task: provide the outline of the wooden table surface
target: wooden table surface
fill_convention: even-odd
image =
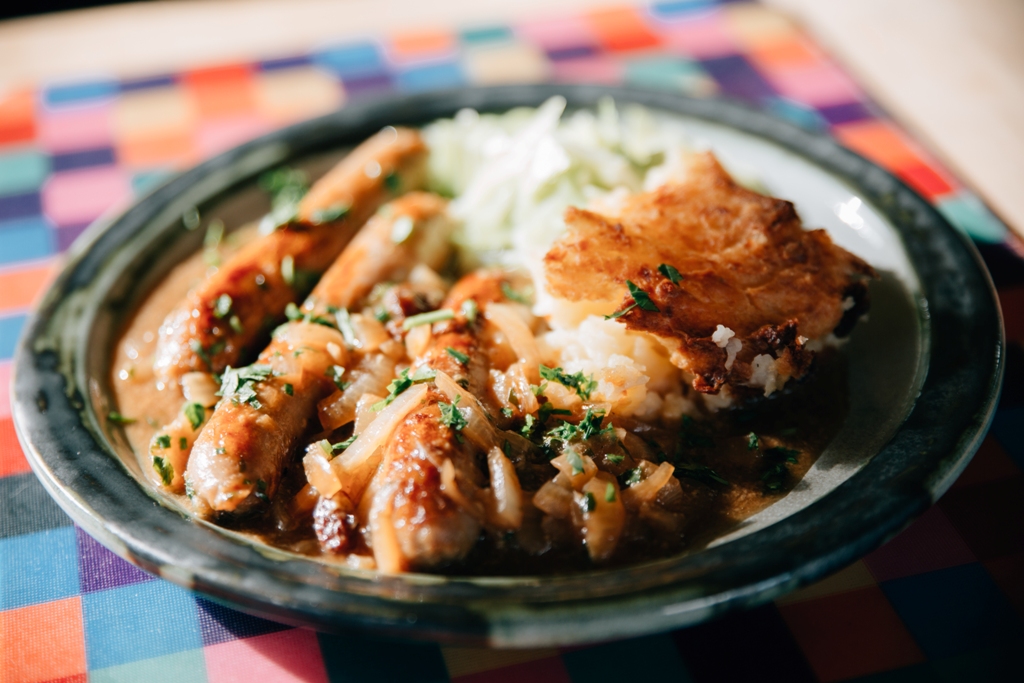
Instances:
[[[802,24],[861,80],[874,97],[922,140],[948,166],[977,191],[1012,228],[1024,236],[1024,4],[1020,0],[765,0]],[[507,21],[553,13],[551,0],[521,0],[489,3],[478,0],[287,0],[166,0],[162,2],[122,5],[0,22],[0,90],[21,83],[97,74],[138,75],[227,60],[289,54],[342,38],[388,30]],[[556,12],[615,4],[606,0],[559,0]]]

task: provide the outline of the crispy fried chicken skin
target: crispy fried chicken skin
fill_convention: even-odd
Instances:
[[[775,366],[781,376],[798,378],[807,372],[813,356],[805,347],[805,341],[847,332],[867,307],[866,279],[876,274],[868,264],[833,243],[824,230],[804,230],[791,202],[754,193],[736,184],[710,152],[693,157],[685,179],[628,199],[617,217],[570,207],[564,215],[568,230],[544,257],[548,289],[554,297],[575,302],[608,302],[608,315],[640,303],[618,317],[629,329],[654,334],[671,350],[673,363],[694,375],[693,388],[706,393],[716,393],[725,385],[739,389],[751,381],[753,359],[764,354],[782,362]],[[727,349],[729,339],[713,338],[719,325],[729,328],[742,347]],[[637,302],[627,288],[627,280],[648,295],[649,302]],[[663,263],[679,272],[674,284],[672,273]]]

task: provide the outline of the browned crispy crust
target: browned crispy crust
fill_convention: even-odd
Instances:
[[[686,179],[629,199],[619,216],[611,217],[572,207],[564,214],[568,230],[545,257],[548,290],[556,297],[574,301],[609,301],[611,313],[635,303],[626,286],[627,279],[646,292],[659,311],[634,308],[619,319],[631,330],[649,332],[664,341],[673,352],[673,363],[695,375],[693,386],[704,393],[715,393],[725,384],[740,386],[750,377],[750,363],[757,354],[767,353],[780,360],[786,376],[799,377],[808,370],[812,357],[801,340],[820,338],[833,331],[845,335],[867,307],[866,278],[875,275],[870,265],[834,244],[824,230],[804,230],[791,202],[757,194],[736,184],[710,152],[693,157]],[[710,338],[719,324],[732,329],[744,346],[729,369],[725,368],[728,353]],[[670,264],[683,276],[677,285],[657,270],[660,264]],[[843,301],[852,297],[855,306],[845,312]]]

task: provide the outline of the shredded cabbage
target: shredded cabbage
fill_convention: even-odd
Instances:
[[[423,132],[430,149],[429,178],[431,189],[455,197],[451,211],[462,223],[455,236],[465,265],[493,264],[527,266],[536,264],[565,227],[562,218],[566,206],[612,206],[625,195],[658,185],[682,169],[681,158],[690,145],[679,130],[661,125],[652,113],[639,105],[627,105],[620,110],[609,97],[601,101],[595,111],[581,110],[565,114],[566,100],[556,95],[536,109],[518,108],[502,114],[482,114],[466,108],[453,117],[427,125]]]

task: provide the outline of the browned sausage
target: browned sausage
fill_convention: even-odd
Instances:
[[[184,373],[197,370],[218,372],[238,362],[244,352],[265,333],[267,321],[278,318],[288,303],[297,300],[304,273],[321,274],[334,260],[357,230],[391,195],[421,186],[425,175],[426,148],[417,131],[387,128],[357,147],[312,188],[300,204],[296,221],[247,245],[187,295],[186,299],[168,315],[161,327],[155,362],[156,375],[163,384],[176,383]],[[332,222],[316,223],[317,212],[347,206],[347,213]]]

